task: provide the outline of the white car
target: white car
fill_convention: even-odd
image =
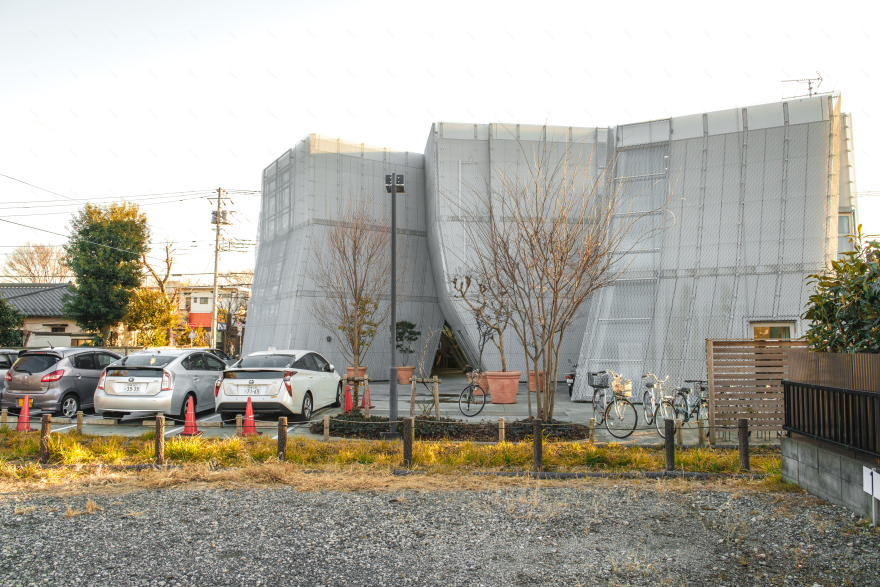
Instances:
[[[227,368],[215,385],[215,411],[220,413],[223,421],[234,419],[236,415],[245,413],[248,397],[252,400],[253,414],[267,414],[292,416],[294,420],[305,421],[310,419],[314,410],[330,405],[339,406],[343,397],[341,378],[332,365],[317,353],[306,350],[274,350],[251,353],[240,361],[235,368]]]

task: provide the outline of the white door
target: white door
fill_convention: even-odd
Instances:
[[[314,352],[311,356],[314,358],[316,365],[316,378],[320,377],[319,384],[321,390],[322,400],[319,406],[329,405],[335,401],[336,391],[336,387],[334,379],[329,369],[329,363],[320,356]]]

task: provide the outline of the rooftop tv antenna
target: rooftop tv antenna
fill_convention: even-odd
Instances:
[[[808,88],[808,92],[807,96],[811,98],[814,94],[814,90],[817,90],[821,84],[823,80],[821,74],[817,71],[817,78],[795,79],[786,80],[782,80],[784,83],[793,82],[802,84],[806,84]],[[803,97],[801,96],[791,96],[794,97]]]

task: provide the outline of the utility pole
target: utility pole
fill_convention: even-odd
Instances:
[[[211,333],[211,348],[216,348],[217,336],[218,302],[218,268],[220,241],[221,221],[222,189],[218,187],[218,191],[216,216],[212,220],[216,225],[215,254],[214,264],[213,285],[212,320]]]

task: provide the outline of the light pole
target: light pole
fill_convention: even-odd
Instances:
[[[389,405],[389,412],[390,430],[385,434],[385,438],[394,438],[398,436],[396,432],[396,421],[398,417],[398,385],[395,356],[396,346],[396,280],[397,274],[396,251],[396,237],[397,233],[396,220],[396,193],[405,193],[404,184],[404,176],[391,173],[385,176],[386,192],[391,193],[391,286],[390,329],[391,333],[390,340],[390,362],[389,385],[390,394]]]

